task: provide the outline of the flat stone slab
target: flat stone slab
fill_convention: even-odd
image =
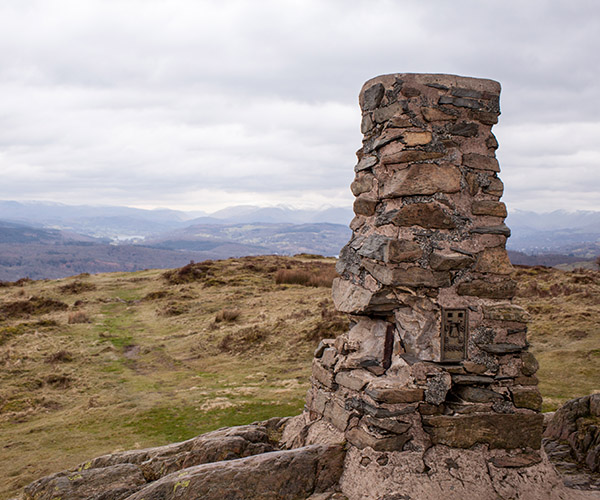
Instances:
[[[128,497],[127,500],[224,500],[294,500],[306,498],[315,493],[324,492],[337,484],[342,473],[345,454],[342,445],[313,445],[291,450],[274,452],[251,457],[224,462],[220,462],[195,466],[166,476]]]
[[[470,448],[477,444],[487,444],[492,448],[510,449],[523,448],[539,449],[541,445],[543,418],[542,414],[475,414],[477,415],[439,416],[423,417],[424,429],[430,436],[433,444],[441,444],[456,448]]]

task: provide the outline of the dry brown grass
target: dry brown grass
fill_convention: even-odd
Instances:
[[[33,281],[29,278],[22,278],[13,282],[7,281],[1,281],[0,279],[0,288],[5,287],[21,287]]]
[[[349,322],[347,315],[341,313],[335,309],[331,300],[324,300],[318,305],[321,307],[320,314],[320,319],[316,324],[313,329],[308,332],[305,337],[308,340],[317,341],[326,338],[333,338],[342,333],[348,330]]]
[[[58,288],[63,294],[80,294],[85,292],[94,291],[97,287],[92,283],[77,280],[70,283],[68,283]]]
[[[75,324],[90,323],[91,319],[88,314],[84,311],[75,311],[77,312],[69,313],[68,318],[68,324]]]
[[[166,304],[163,308],[158,311],[159,314],[165,316],[178,316],[187,313],[191,307],[187,304],[182,302],[175,301],[171,301]]]
[[[148,293],[146,296],[144,296],[143,300],[150,300],[148,301],[163,299],[172,296],[172,292],[168,290],[159,290]]]
[[[528,338],[532,345],[532,350],[540,362],[538,376],[540,380],[540,389],[544,397],[544,409],[549,410],[555,409],[566,400],[600,390],[600,272],[591,270],[579,269],[572,271],[565,271],[539,266],[531,267],[517,266],[515,277],[518,283],[517,302],[528,310],[531,315]]]
[[[250,327],[241,329],[234,333],[226,334],[219,343],[219,349],[222,351],[234,353],[242,353],[247,352],[250,350],[260,348],[264,340],[268,337],[269,333],[267,330],[259,327]]]
[[[38,296],[32,296],[29,300],[24,300],[8,301],[0,306],[0,319],[10,319],[26,317],[34,315],[44,315],[56,311],[60,311],[68,309],[68,305],[61,301],[49,298]]]
[[[226,322],[233,322],[237,320],[240,316],[241,312],[239,309],[223,309],[217,313],[215,317],[215,323]]]
[[[46,357],[45,361],[52,364],[57,363],[65,363],[72,362],[74,360],[72,353],[64,349],[57,352],[51,354]]]
[[[323,265],[319,262],[311,266],[306,265],[299,267],[280,269],[275,273],[275,282],[278,284],[294,284],[315,287],[331,287],[333,280],[337,275],[334,267]]]
[[[65,304],[56,310],[40,309],[36,315],[0,317],[0,432],[3,444],[0,450],[0,499],[12,498],[28,482],[116,449],[128,449],[158,445],[187,438],[215,428],[299,413],[303,406],[310,369],[310,361],[320,335],[331,336],[334,330],[327,330],[320,303],[329,299],[329,289],[276,285],[274,277],[278,269],[318,265],[334,267],[333,259],[326,260],[262,256],[194,264],[170,271],[159,270],[84,276],[65,280],[27,282],[0,288],[0,307],[16,302],[28,302],[30,297],[42,297]],[[96,288],[75,294],[61,287],[76,281],[93,284]],[[69,315],[85,311],[90,323],[68,322]],[[221,311],[233,311],[222,314],[223,321],[215,322]]]
[[[208,260],[199,263],[195,263],[192,261],[187,265],[177,269],[167,271],[163,275],[163,277],[170,285],[191,283],[193,282],[205,280],[208,276],[212,275],[211,268],[212,270],[212,261]]]

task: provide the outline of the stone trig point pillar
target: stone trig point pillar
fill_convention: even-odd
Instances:
[[[349,444],[341,490],[350,498],[404,498],[413,500],[424,498],[557,498],[557,477],[540,451],[542,430],[541,399],[535,376],[537,362],[528,350],[526,311],[511,302],[516,288],[505,246],[510,231],[503,221],[507,214],[495,151],[498,145],[491,129],[498,119],[500,84],[490,80],[431,74],[392,74],[368,80],[360,94],[363,140],[351,189],[355,196],[352,240],[341,250],[332,294],[337,309],[350,315],[351,329],[334,340],[325,340],[316,351],[305,415],[307,440],[318,440],[328,433]]]

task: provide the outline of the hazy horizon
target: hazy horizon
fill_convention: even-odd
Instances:
[[[47,200],[18,200],[0,199],[0,203],[15,202],[25,204],[49,204],[58,206],[73,207],[83,206],[95,208],[128,208],[152,211],[158,211],[163,210],[190,213],[203,213],[208,215],[228,209],[233,208],[241,208],[243,207],[264,209],[277,208],[301,211],[317,211],[329,209],[346,209],[351,212],[352,210],[352,204],[346,205],[334,205],[328,204],[312,206],[299,206],[287,203],[283,203],[266,205],[244,204],[223,204],[220,208],[208,209],[199,208],[187,209],[181,209],[171,206],[153,206],[104,204],[84,203],[68,203],[59,201]],[[547,215],[556,212],[561,212],[569,214],[575,214],[579,212],[585,212],[598,213],[600,210],[572,209],[534,210],[528,210],[508,207],[510,213],[518,213],[522,212],[533,213],[540,215]],[[0,211],[0,219],[2,219],[2,214]]]

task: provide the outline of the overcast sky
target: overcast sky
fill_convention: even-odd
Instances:
[[[235,204],[288,205],[299,207],[350,206],[355,151],[360,147],[358,93],[365,80],[380,74],[399,72],[449,73],[495,79],[502,83],[500,123],[494,129],[500,143],[499,156],[508,207],[538,211],[600,209],[600,3],[596,0],[416,0],[245,0],[0,0],[0,199],[28,200],[212,210]]]

